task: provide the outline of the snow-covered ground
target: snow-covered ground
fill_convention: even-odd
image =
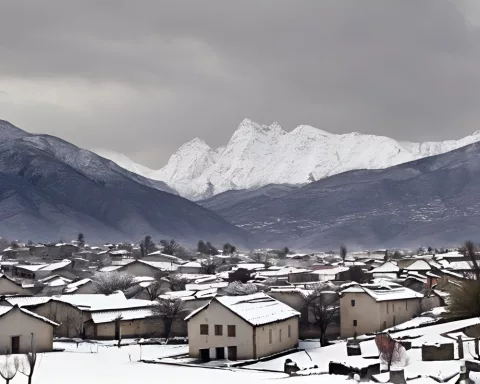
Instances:
[[[162,382],[167,383],[181,382],[186,383],[241,383],[248,382],[249,384],[287,377],[283,374],[255,372],[240,370],[229,370],[213,369],[157,364],[150,364],[138,362],[140,355],[140,347],[136,345],[130,345],[118,348],[109,343],[89,344],[83,343],[78,346],[74,343],[55,343],[55,348],[65,348],[64,352],[47,353],[38,355],[37,366],[33,380],[33,384],[101,384],[105,383],[126,384],[138,383],[145,384]],[[173,345],[169,346],[157,345],[143,345],[142,350],[142,358],[149,360],[188,352],[188,345]],[[23,384],[27,383],[26,377],[18,373],[11,384]]]
[[[132,340],[124,340],[125,345],[118,349],[113,341],[90,343],[55,342],[54,347],[65,351],[39,354],[33,384],[88,384],[115,382],[117,384],[129,384],[137,382],[143,384],[163,382],[208,383],[266,383],[287,378],[289,384],[321,382],[333,384],[347,382],[347,376],[327,376],[329,364],[332,360],[356,367],[360,367],[378,362],[378,350],[373,338],[359,338],[362,356],[347,356],[346,342],[341,342],[321,348],[316,340],[300,342],[299,347],[305,350],[284,356],[242,367],[232,368],[209,368],[196,365],[188,366],[171,364],[183,360],[165,359],[168,364],[155,364],[139,362],[140,359],[151,361],[159,361],[170,356],[183,355],[188,352],[188,345],[142,345],[141,347]],[[401,361],[405,366],[405,377],[413,384],[421,384],[437,382],[449,382],[458,373],[463,362],[458,359],[458,351],[455,344],[455,360],[423,362],[421,355],[421,346],[426,343],[431,344],[453,342],[460,334],[464,339],[465,358],[469,360],[474,349],[472,339],[457,331],[480,323],[479,317],[465,320],[405,330],[393,333],[393,337],[411,341],[412,349],[406,351],[406,357]],[[305,370],[298,373],[303,376],[289,378],[283,372],[284,362],[288,357]],[[12,384],[27,384],[26,377],[18,373]],[[378,377],[382,382],[388,381],[388,374],[383,374]],[[480,375],[472,373],[470,377],[480,383]]]

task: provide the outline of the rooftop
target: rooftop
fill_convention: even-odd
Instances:
[[[224,306],[251,325],[256,326],[267,324],[288,319],[296,316],[300,316],[300,313],[285,304],[278,301],[264,293],[255,293],[255,294],[240,296],[228,296],[216,297],[208,304],[191,313],[185,320],[188,320],[209,306],[211,302],[215,301]]]
[[[359,284],[353,285],[341,291],[341,296],[345,293],[366,293],[376,301],[379,302],[383,301],[400,300],[423,298],[423,295],[410,289],[395,283],[387,283],[383,284],[381,283],[379,284]]]

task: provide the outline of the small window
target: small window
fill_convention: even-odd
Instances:
[[[408,300],[405,302],[406,306],[406,310],[408,311]]]
[[[288,325],[288,338],[291,338],[291,325]]]
[[[392,312],[394,313],[395,312],[394,303],[392,303]]]
[[[356,328],[357,324],[357,320],[353,320],[353,326],[355,326]]]
[[[215,335],[218,336],[222,336],[223,334],[223,329],[222,325],[215,325],[214,329],[215,331]]]
[[[282,340],[282,331],[280,328],[279,333],[279,342],[283,341]]]
[[[272,341],[273,337],[273,333],[272,329],[269,329],[269,344],[272,344],[273,340]]]
[[[208,324],[201,324],[200,327],[200,334],[203,335],[208,335]]]
[[[236,326],[234,325],[228,325],[227,327],[228,333],[228,337],[236,337]]]
[[[354,307],[355,307],[355,300],[351,300],[351,306]]]

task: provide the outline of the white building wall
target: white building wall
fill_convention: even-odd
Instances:
[[[20,354],[28,353],[31,349],[31,338],[33,332],[36,346],[36,351],[39,353],[52,351],[53,345],[53,326],[41,320],[35,318],[24,313],[18,309],[15,308],[6,314],[0,317],[0,354],[4,354],[7,347],[10,353],[11,350],[11,340],[12,336],[20,336]]]
[[[257,352],[256,359],[291,349],[296,347],[298,343],[299,323],[299,317],[294,317],[281,322],[268,324],[256,328],[255,331],[256,346]],[[290,337],[288,337],[288,328],[290,325]],[[270,341],[270,331],[272,337]]]
[[[215,348],[222,347],[237,346],[237,359],[241,360],[253,358],[253,327],[233,313],[218,303],[213,301],[209,306],[188,321],[189,351],[189,355],[192,357],[200,358],[200,349],[210,349],[210,356],[213,358],[217,357]],[[228,325],[236,325],[236,337],[228,337]],[[223,325],[223,336],[216,336],[214,327],[216,324]],[[200,335],[200,324],[208,324],[208,335]]]

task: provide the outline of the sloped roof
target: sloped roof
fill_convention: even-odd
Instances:
[[[371,273],[395,273],[399,272],[400,268],[395,264],[389,261],[388,261],[368,272]]]
[[[152,301],[137,299],[126,299],[125,295],[121,292],[116,292],[110,295],[96,294],[74,294],[60,295],[49,297],[7,297],[6,300],[13,305],[17,305],[21,307],[26,306],[33,306],[43,304],[51,300],[66,303],[85,311],[117,310],[129,308],[136,308],[147,307],[157,303]]]
[[[345,293],[360,293],[364,292],[378,302],[384,301],[403,300],[410,299],[423,298],[423,295],[410,289],[394,283],[390,283],[386,284],[361,284],[353,285],[341,291],[341,295]]]
[[[208,307],[210,303],[215,301],[230,310],[249,324],[253,326],[257,326],[285,320],[293,317],[300,316],[300,313],[283,303],[263,293],[255,293],[255,294],[240,296],[228,296],[216,297],[208,304],[191,313],[185,320],[189,320],[197,314]]]
[[[114,321],[118,318],[121,318],[121,320],[130,320],[141,319],[149,317],[153,315],[152,309],[148,308],[138,308],[134,309],[130,309],[116,310],[105,311],[91,312],[91,318],[93,323],[97,324],[104,323],[108,323]]]
[[[415,271],[424,270],[431,270],[431,266],[425,261],[423,260],[418,260],[416,261],[407,267],[404,268],[404,270]]]
[[[52,271],[63,268],[71,264],[71,260],[64,259],[64,260],[55,263],[49,264],[42,268],[39,269],[42,271]]]
[[[14,310],[18,310],[23,313],[27,315],[47,323],[53,326],[58,326],[59,324],[52,321],[44,317],[20,307],[17,305],[13,305],[15,306],[0,306],[0,317],[1,317]]]

